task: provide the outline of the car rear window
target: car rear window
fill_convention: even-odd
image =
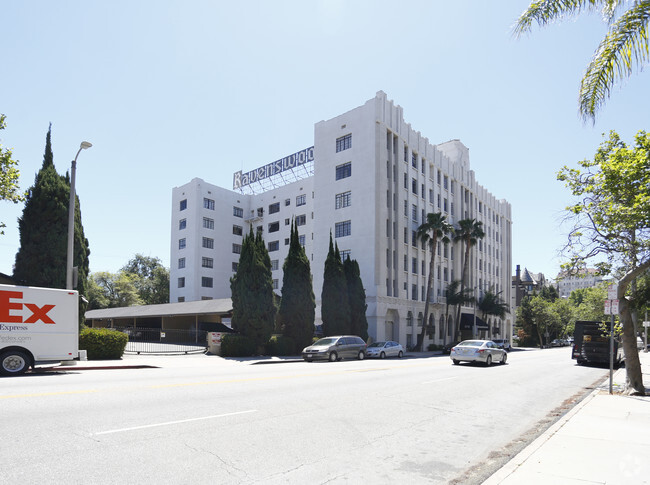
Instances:
[[[483,341],[475,341],[472,340],[468,341],[464,341],[459,344],[461,346],[469,346],[478,347],[482,345],[483,343]]]

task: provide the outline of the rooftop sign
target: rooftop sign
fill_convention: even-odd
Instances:
[[[278,174],[284,171],[291,170],[314,160],[314,147],[312,146],[296,153],[270,163],[251,171],[244,173],[240,171],[233,174],[233,190],[240,189],[251,184],[268,178]]]

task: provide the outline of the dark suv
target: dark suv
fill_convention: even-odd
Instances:
[[[303,349],[302,356],[305,361],[320,360],[328,360],[332,362],[338,360],[345,358],[356,358],[362,361],[366,356],[366,344],[359,336],[333,336],[319,339],[317,342]]]

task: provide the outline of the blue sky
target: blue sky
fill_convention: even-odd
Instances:
[[[404,109],[405,120],[435,144],[458,138],[470,149],[470,162],[478,181],[498,198],[508,199],[513,209],[513,263],[551,277],[557,274],[568,227],[561,225],[564,207],[570,203],[569,191],[555,178],[559,168],[593,156],[604,134],[614,129],[630,144],[636,131],[649,129],[648,72],[641,72],[615,89],[594,125],[581,123],[576,102],[580,78],[607,27],[597,14],[557,23],[516,40],[510,29],[528,1],[384,1],[380,0],[222,1],[173,0],[92,2],[78,1],[11,0],[0,3],[2,25],[0,92],[0,112],[7,116],[7,129],[0,133],[0,142],[19,160],[21,190],[29,189],[42,163],[46,132],[51,121],[55,165],[61,174],[68,170],[82,139],[95,145],[78,156],[77,187],[85,232],[90,244],[90,271],[116,271],[136,253],[159,257],[169,266],[172,189],[196,177],[231,189],[233,172],[250,170],[313,144],[313,124],[361,105],[380,89]],[[0,219],[8,225],[0,239],[0,272],[11,274],[19,242],[17,222],[23,206],[0,201]]]

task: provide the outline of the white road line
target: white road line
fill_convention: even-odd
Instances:
[[[249,410],[243,411],[202,417],[159,423],[139,426],[105,431],[94,434],[97,435],[102,435],[123,432],[138,430],[156,427],[178,424],[202,420],[220,418],[248,413],[257,412],[257,410]]]
[[[446,378],[442,378],[429,381],[424,382],[421,384],[428,384],[443,381],[448,380],[455,379],[458,377],[450,377]]]

